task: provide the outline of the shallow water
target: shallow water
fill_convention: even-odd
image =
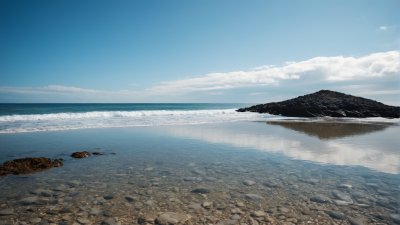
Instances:
[[[260,224],[273,223],[348,223],[349,217],[362,218],[370,223],[391,223],[390,215],[395,214],[400,200],[399,151],[399,126],[386,124],[312,123],[272,121],[266,122],[237,122],[194,125],[118,128],[7,134],[1,134],[0,163],[16,158],[41,156],[65,159],[64,166],[33,174],[0,178],[0,211],[13,208],[15,213],[10,216],[1,216],[0,220],[8,221],[17,219],[29,223],[29,219],[35,218],[52,223],[64,221],[68,225],[86,219],[96,225],[112,216],[124,224],[135,224],[143,213],[151,219],[151,212],[172,212],[192,216],[188,221],[193,224],[216,224],[220,221],[240,218],[241,223],[252,224],[258,220]],[[99,151],[104,155],[72,160],[68,155],[77,151]],[[336,189],[351,199],[351,203],[341,201],[333,194]],[[20,199],[37,195],[35,202],[22,206]],[[348,219],[334,219],[331,211],[343,213]],[[211,193],[191,193],[196,188],[207,188]],[[325,204],[313,197],[323,195],[329,198]],[[267,214],[259,217],[249,214],[260,210]],[[59,213],[62,208],[70,209],[71,213]],[[91,216],[92,209],[99,209],[100,213]],[[45,196],[40,192],[34,193],[34,189],[43,189]],[[102,198],[114,193],[113,198],[108,200]],[[197,206],[210,201],[212,206]],[[29,207],[34,212],[26,211]]]

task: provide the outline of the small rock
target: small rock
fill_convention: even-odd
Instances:
[[[270,180],[264,183],[265,186],[273,188],[280,187],[280,185],[274,180]]]
[[[39,223],[41,220],[41,218],[32,218],[28,220],[30,221],[28,222],[35,223]]]
[[[0,211],[0,216],[3,216],[10,215],[14,214],[14,210],[12,209],[8,209]]]
[[[146,204],[152,207],[156,206],[157,204],[157,202],[153,200],[149,200],[145,202]]]
[[[350,196],[342,192],[337,190],[333,190],[332,193],[335,197],[341,200],[346,202],[353,203],[353,201],[350,197]]]
[[[72,213],[72,211],[70,209],[66,208],[61,208],[63,209],[59,210],[60,215],[61,214]]]
[[[356,217],[358,218],[349,218],[349,221],[351,225],[366,225],[366,223],[364,219],[360,217]]]
[[[106,196],[104,196],[104,199],[109,200],[113,199],[113,198],[117,197],[117,194],[110,194]]]
[[[223,220],[218,223],[215,225],[235,225],[239,224],[239,221],[237,220]]]
[[[143,170],[145,171],[151,171],[155,168],[153,167],[149,167],[145,169]]]
[[[346,206],[351,204],[354,202],[350,202],[339,200],[332,200],[335,205],[340,206]]]
[[[107,220],[102,222],[101,224],[104,225],[117,225],[118,223],[113,219],[115,218],[108,218]]]
[[[189,205],[189,209],[192,209],[197,210],[201,208],[201,205],[196,203],[197,204],[193,204]]]
[[[352,187],[352,185],[348,184],[340,184],[336,187],[340,188],[344,188],[351,189]]]
[[[331,216],[331,217],[335,219],[339,219],[343,220],[347,219],[347,216],[341,212],[335,211],[327,211],[326,213]]]
[[[399,223],[400,223],[400,214],[391,214],[390,217],[394,222]]]
[[[49,204],[57,204],[60,202],[56,199],[54,200],[49,201]]]
[[[260,196],[261,195],[253,194],[250,193],[245,195],[246,198],[251,200],[258,201],[264,200],[264,197]]]
[[[70,181],[66,182],[67,185],[71,187],[76,187],[80,185],[80,182],[76,181]]]
[[[55,191],[64,191],[67,187],[65,185],[61,185],[52,189]]]
[[[42,191],[41,194],[42,195],[45,197],[52,197],[53,196],[53,192],[46,190],[47,191]]]
[[[185,215],[175,213],[171,212],[166,212],[162,214],[156,219],[156,221],[157,223],[163,225],[172,224],[176,224],[180,222],[182,223],[187,220],[187,216]]]
[[[141,188],[147,188],[151,186],[151,183],[147,182],[140,182],[142,183],[138,183],[138,186]]]
[[[364,193],[359,191],[354,191],[356,192],[352,192],[352,196],[357,199],[361,199],[366,197]]]
[[[76,158],[84,158],[92,155],[88,152],[86,151],[82,151],[84,152],[76,152],[71,155],[71,157]]]
[[[234,215],[233,215],[229,218],[232,220],[239,220],[242,218],[238,215],[236,214]]]
[[[290,211],[290,210],[284,207],[280,207],[278,208],[280,212],[287,213]]]
[[[212,203],[210,202],[204,202],[202,205],[203,207],[208,209],[212,207]]]
[[[243,181],[243,184],[249,186],[251,186],[255,184],[255,182],[251,180],[247,180]]]
[[[331,199],[328,197],[321,195],[317,195],[315,196],[310,198],[311,201],[321,203],[331,203]]]
[[[132,202],[137,200],[137,198],[133,196],[125,196],[125,198],[128,202]]]
[[[90,223],[90,221],[86,219],[77,219],[77,223],[78,222],[81,224],[85,224]]]
[[[258,210],[260,211],[255,211],[250,214],[251,216],[256,217],[265,217],[267,215],[264,211]]]
[[[199,193],[206,194],[204,193],[209,193],[212,191],[210,189],[202,188],[197,188],[199,189],[195,189],[190,192],[195,193]]]
[[[33,203],[38,200],[38,197],[36,196],[32,197],[29,197],[21,199],[20,202],[21,203],[25,205],[29,205]]]
[[[107,217],[111,217],[112,215],[112,213],[108,211],[104,212],[103,215]]]
[[[143,208],[143,204],[141,202],[137,202],[134,204],[134,208],[137,209],[142,209]]]
[[[90,213],[88,214],[92,215],[96,215],[102,212],[100,211],[102,210],[97,209],[92,209]]]
[[[59,211],[57,210],[50,210],[46,212],[47,214],[54,215],[58,215],[59,213]]]

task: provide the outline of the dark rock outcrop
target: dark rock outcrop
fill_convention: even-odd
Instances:
[[[88,152],[86,151],[82,151],[84,152],[76,152],[71,155],[71,157],[76,158],[84,158],[92,155]]]
[[[52,168],[53,167],[58,167],[63,166],[62,159],[58,159],[52,160],[50,158],[40,157],[33,157],[31,158],[24,158],[16,159],[10,162],[11,161],[7,161],[2,165],[0,165],[0,176],[5,175],[11,174],[18,175],[31,173],[40,171]]]
[[[321,117],[325,116],[336,117],[354,117],[358,118],[373,117],[399,118],[400,114],[400,107],[386,105],[382,103],[372,100],[327,90],[321,90],[321,91],[311,94],[284,101],[257,105],[246,108],[237,109],[238,112],[244,112],[248,111],[250,112],[267,113],[277,115],[299,117]]]

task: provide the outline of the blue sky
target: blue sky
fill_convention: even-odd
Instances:
[[[1,0],[0,5],[0,63],[0,102],[6,103],[33,102],[263,102],[278,101],[326,89],[357,95],[399,106],[399,2],[394,0],[378,1],[354,0],[310,1],[240,1],[230,0],[206,1],[117,1],[87,0],[83,1]]]

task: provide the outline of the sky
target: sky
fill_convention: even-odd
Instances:
[[[322,90],[332,90],[376,100],[391,105],[400,105],[399,5],[399,1],[339,0],[290,0],[262,1],[212,0],[190,1],[185,0],[155,1],[56,0],[0,0],[0,103],[126,103],[264,103],[284,100]]]

